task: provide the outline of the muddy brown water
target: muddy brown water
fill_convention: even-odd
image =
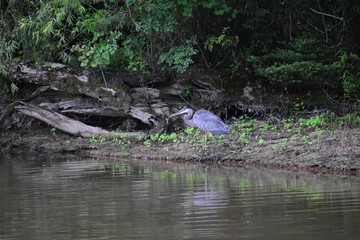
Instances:
[[[2,155],[0,161],[0,239],[262,239],[360,239],[360,178],[325,175],[315,175],[263,169],[216,166],[207,166],[199,164],[192,164],[124,159],[91,158],[71,155],[47,154],[32,155],[22,151],[22,153]]]

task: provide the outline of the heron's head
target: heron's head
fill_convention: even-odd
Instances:
[[[193,110],[189,108],[186,107],[177,112],[169,116],[169,118],[170,118],[181,115],[181,116],[185,117],[189,117],[190,118],[193,114]]]

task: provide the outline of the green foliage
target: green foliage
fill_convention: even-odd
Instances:
[[[242,133],[238,135],[237,141],[241,142],[245,144],[251,143],[250,142],[250,141],[246,136],[246,132],[242,132]]]
[[[7,26],[7,41],[0,40],[0,55],[10,59],[15,51],[24,58],[38,62],[45,61],[62,61],[66,63],[78,64],[82,67],[114,67],[147,73],[155,71],[173,71],[179,73],[184,72],[194,61],[194,56],[198,53],[196,35],[192,33],[188,34],[188,29],[184,26],[192,20],[195,11],[201,8],[211,9],[213,15],[230,14],[232,9],[225,0],[200,2],[192,0],[160,1],[156,0],[144,1],[140,0],[114,1],[68,0],[31,1],[26,0],[23,9],[19,9],[18,14],[24,9],[29,10],[27,14],[20,15],[14,22],[10,17],[13,13],[9,12],[9,18],[0,22],[3,26],[12,21],[12,27]],[[13,0],[17,3],[22,0]]]
[[[316,76],[328,70],[328,66],[319,59],[327,54],[328,50],[317,47],[318,45],[318,41],[306,38],[299,38],[292,42],[285,42],[281,43],[281,47],[264,55],[256,56],[251,55],[246,57],[247,61],[253,64],[255,69],[258,74],[267,78],[274,83],[284,86],[285,88],[292,84],[301,83],[305,83],[314,80]]]
[[[3,65],[0,64],[0,76],[5,77],[9,76],[8,75],[8,73]]]
[[[171,48],[170,50],[160,55],[159,58],[158,64],[160,64],[164,63],[170,67],[174,70],[179,73],[183,73],[189,66],[193,62],[192,57],[194,55],[199,51],[194,48],[194,46],[197,42],[195,37],[194,37],[189,40],[186,40],[185,45],[183,45]]]
[[[118,48],[117,41],[123,33],[117,32],[111,32],[107,39],[99,43],[95,43],[90,41],[88,45],[74,45],[71,50],[80,53],[79,59],[81,67],[92,67],[105,66],[110,64],[111,57],[115,54]]]
[[[224,28],[221,35],[217,36],[211,36],[205,41],[204,45],[204,49],[208,50],[211,52],[212,52],[215,46],[218,45],[222,47],[223,48],[229,45],[233,45],[233,43],[232,39],[226,36],[226,32],[227,32],[229,28],[227,27],[228,28]]]
[[[190,99],[191,101],[191,96],[192,90],[188,88],[185,88],[187,89],[183,89],[181,92],[181,95],[184,99],[189,101]]]
[[[338,61],[334,62],[332,66],[334,70],[336,70],[339,75],[340,80],[341,79],[343,87],[345,92],[345,96],[351,99],[359,99],[360,97],[360,58],[358,55],[344,52],[340,57]]]
[[[89,1],[81,0],[54,0],[45,2],[41,1],[29,1],[28,4],[35,11],[19,19],[17,27],[14,30],[15,39],[23,46],[22,53],[25,58],[33,59],[37,61],[53,59],[53,54],[57,54],[69,51],[68,47],[70,42],[75,40],[79,31],[76,25],[77,18],[85,13],[86,9],[84,6]]]
[[[12,40],[9,41],[4,39],[0,39],[0,59],[4,60],[8,60],[12,58],[14,52],[18,49],[19,45],[20,44],[16,41]],[[0,67],[0,75],[2,75],[2,70]],[[1,64],[0,66],[1,68]]]
[[[184,131],[187,135],[191,135],[194,131],[195,128],[191,126],[187,126],[185,130]]]
[[[91,143],[102,143],[106,141],[107,140],[106,138],[102,136],[96,137],[93,136],[87,140]]]
[[[10,87],[10,91],[12,95],[15,95],[18,91],[18,87],[12,82],[11,81]]]
[[[306,119],[302,118],[299,119],[299,123],[300,127],[313,128],[317,128],[325,126],[327,123],[328,119],[325,114],[321,114],[323,115],[316,115],[312,117]]]
[[[50,131],[53,135],[55,135],[57,130],[56,128],[51,128]]]
[[[296,83],[302,83],[306,80],[310,80],[313,79],[314,75],[321,71],[325,71],[326,69],[323,64],[310,61],[298,61],[300,62],[295,62],[288,64],[284,64],[276,63],[268,67],[264,68],[259,68],[258,73],[263,76],[268,78],[275,83],[279,83],[285,86]]]
[[[328,48],[324,48],[319,41],[309,38],[298,38],[291,42],[283,42],[280,47],[264,55],[258,56],[250,55],[246,56],[246,60],[251,63],[258,74],[268,79],[273,83],[281,85],[286,89],[290,87],[300,86],[317,83],[321,86],[328,89],[338,90],[342,86],[347,97],[355,99],[359,97],[360,89],[360,59],[358,55],[346,52],[342,52],[336,58]],[[338,82],[341,82],[340,87]]]
[[[352,113],[346,114],[345,116],[339,117],[334,120],[335,123],[341,126],[359,126],[360,124],[360,117],[359,112],[354,112]]]

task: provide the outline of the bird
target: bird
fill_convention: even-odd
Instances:
[[[171,118],[179,115],[183,115],[182,117],[185,123],[186,124],[190,126],[196,127],[203,131],[221,135],[222,134],[227,134],[230,130],[230,129],[219,117],[207,110],[203,109],[197,110],[199,111],[194,112],[191,108],[185,107],[179,111],[169,116],[169,118]]]
[[[190,126],[198,128],[203,131],[205,132],[205,147],[207,140],[207,132],[210,133],[216,144],[216,141],[212,134],[216,134],[221,135],[229,133],[230,129],[229,126],[224,123],[219,117],[207,110],[203,109],[197,110],[195,113],[191,108],[185,107],[179,111],[169,116],[169,119],[174,117],[177,116],[182,115],[182,117],[185,123],[186,124]],[[215,146],[217,150],[217,146],[215,145]]]

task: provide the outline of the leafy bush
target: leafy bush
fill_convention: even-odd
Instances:
[[[176,70],[176,72],[181,73],[182,73],[188,68],[191,63],[193,63],[192,56],[196,54],[199,51],[192,47],[196,44],[196,40],[197,39],[193,38],[189,40],[187,40],[185,45],[178,46],[176,47],[170,48],[170,50],[160,55],[159,58],[158,64],[166,63],[172,69]]]
[[[113,66],[117,68],[144,72],[165,71],[184,72],[193,62],[193,57],[198,53],[197,46],[196,33],[191,33],[186,27],[193,17],[196,9],[211,9],[211,14],[216,15],[230,14],[231,8],[227,5],[225,0],[218,1],[168,0],[152,0],[148,1],[138,0],[116,1],[70,0],[28,1],[12,0],[16,3],[23,3],[21,11],[25,9],[30,9],[27,14],[22,13],[17,20],[4,19],[4,24],[13,21],[13,28],[7,26],[7,34],[10,40],[5,43],[0,41],[0,55],[6,55],[7,59],[11,58],[11,54],[17,49],[17,54],[26,59],[38,62],[45,61],[62,61],[66,63],[77,64],[83,67],[100,67]]]
[[[337,61],[332,64],[332,68],[338,73],[340,80],[341,78],[343,88],[345,93],[345,96],[351,99],[359,99],[360,97],[360,58],[359,56],[355,54],[351,54],[344,52],[340,57],[338,61]]]
[[[317,84],[327,89],[339,91],[339,86],[343,88],[345,96],[355,99],[360,96],[360,59],[358,55],[342,51],[339,55],[334,57],[334,55],[328,48],[324,48],[321,42],[313,39],[303,38],[299,38],[292,42],[281,43],[280,47],[262,56],[256,56],[250,55],[246,56],[246,60],[252,64],[256,73],[268,79],[273,83],[278,84],[286,89],[290,87],[312,85]]]

